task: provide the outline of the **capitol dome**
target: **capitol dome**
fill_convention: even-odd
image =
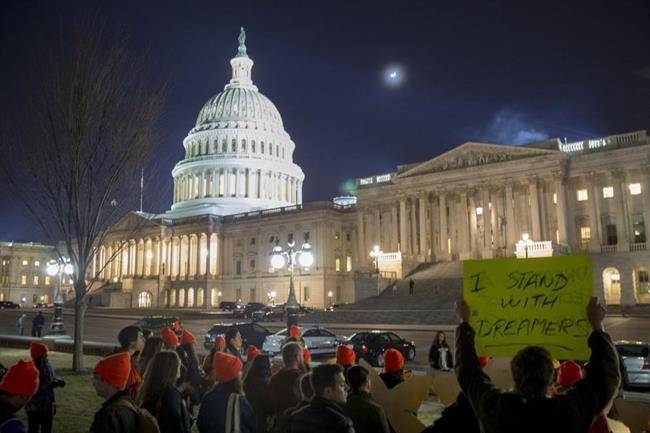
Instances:
[[[174,198],[172,208],[167,214],[180,217],[207,214],[223,215],[302,204],[302,184],[305,176],[299,166],[293,163],[294,143],[284,128],[280,113],[272,102],[258,91],[251,78],[253,62],[248,56],[245,41],[246,34],[242,28],[239,38],[238,54],[230,61],[232,68],[232,78],[222,91],[208,100],[199,113],[195,126],[184,140],[185,158],[176,164],[172,172],[174,180]]]

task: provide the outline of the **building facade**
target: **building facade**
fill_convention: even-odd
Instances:
[[[49,261],[55,257],[53,246],[34,243],[0,242],[0,301],[12,301],[24,307],[31,307],[38,303],[52,304],[58,285],[58,276],[49,276],[46,272],[46,267]],[[70,286],[70,280],[65,277],[62,286],[66,292]]]
[[[289,274],[270,267],[271,238],[279,237],[282,247],[290,234],[299,242],[307,236],[314,249],[314,266],[296,272],[296,297],[301,304],[316,307],[355,300],[355,276],[378,267],[399,278],[422,263],[448,262],[474,258],[488,259],[515,256],[517,245],[526,239],[525,249],[548,248],[556,254],[580,253],[592,256],[596,292],[609,303],[628,305],[650,303],[645,221],[650,221],[650,142],[645,130],[567,144],[557,139],[517,146],[468,142],[425,162],[398,166],[395,172],[357,180],[356,202],[302,204],[303,171],[291,160],[295,147],[274,104],[259,92],[251,77],[253,62],[248,56],[242,29],[237,55],[231,60],[232,78],[223,91],[209,100],[200,112],[196,124],[183,143],[186,157],[173,168],[174,191],[172,208],[163,214],[130,213],[111,228],[104,243],[97,248],[91,271],[101,278],[93,289],[92,304],[116,306],[214,308],[224,301],[287,301]],[[372,250],[381,251],[375,262],[369,254]]]

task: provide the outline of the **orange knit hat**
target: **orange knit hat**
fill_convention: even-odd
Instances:
[[[402,354],[397,350],[392,348],[387,350],[384,354],[384,371],[388,373],[397,372],[404,369],[404,358]]]
[[[32,342],[30,346],[30,354],[32,359],[34,360],[40,357],[44,354],[48,352],[48,350],[47,346],[41,343],[36,342]]]
[[[336,354],[336,363],[343,366],[348,366],[353,365],[356,359],[355,351],[346,345],[342,344],[337,347]]]
[[[577,381],[583,378],[583,373],[580,365],[573,361],[569,360],[563,362],[560,366],[558,371],[557,382],[561,387],[567,388],[571,387]]]
[[[290,328],[290,336],[293,337],[298,337],[301,333],[300,327],[293,325]]]
[[[187,330],[183,328],[182,332],[180,344],[182,345],[187,344],[192,344],[196,341],[194,335]]]
[[[18,362],[10,367],[4,376],[2,382],[0,382],[0,391],[10,394],[25,396],[31,396],[35,394],[39,386],[39,373],[32,361],[19,360]]]
[[[491,359],[491,357],[487,356],[482,356],[478,358],[479,367],[482,369],[485,368],[490,361]]]
[[[224,350],[226,346],[226,342],[224,337],[223,335],[219,335],[215,338],[214,343],[215,348],[219,351],[223,351]]]
[[[311,355],[307,347],[304,347],[303,350],[303,359],[304,363],[310,363],[311,361]]]
[[[262,353],[258,348],[252,345],[249,345],[247,349],[247,361],[249,362]]]
[[[174,331],[169,328],[163,328],[161,332],[161,337],[165,345],[165,346],[172,347],[176,347],[178,344],[178,337]]]
[[[216,379],[220,383],[226,383],[235,379],[242,368],[242,362],[238,357],[222,352],[216,352],[214,360],[214,367]]]
[[[94,373],[98,375],[102,380],[120,390],[125,388],[131,369],[131,358],[128,352],[121,352],[106,357],[99,361],[94,369]]]

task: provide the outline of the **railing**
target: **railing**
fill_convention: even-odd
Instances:
[[[526,242],[521,241],[516,244],[515,256],[519,258],[549,257],[553,255],[553,251],[552,242],[550,241],[530,242],[532,241]]]
[[[630,252],[641,251],[645,251],[646,249],[646,243],[644,242],[640,242],[642,243],[633,243],[629,245],[629,250]]]
[[[615,244],[613,245],[601,245],[601,253],[615,253],[617,250],[617,245]]]
[[[395,252],[391,253],[382,253],[377,256],[378,262],[394,262],[398,261],[400,262],[402,261],[402,257],[401,252]]]
[[[647,135],[646,131],[637,131],[629,133],[620,134],[574,142],[568,143],[558,143],[559,150],[566,153],[576,153],[588,150],[596,150],[605,147],[622,147],[645,143],[647,139]]]

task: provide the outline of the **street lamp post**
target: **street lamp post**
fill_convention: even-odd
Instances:
[[[329,303],[330,308],[332,305],[333,292],[332,291],[328,291],[327,295],[328,297]]]
[[[378,258],[382,253],[383,255],[383,251],[381,251],[379,245],[375,245],[369,255],[373,258],[374,270],[375,273],[379,273],[379,269]]]
[[[304,242],[300,250],[296,250],[293,235],[290,235],[287,242],[287,250],[283,251],[279,244],[279,238],[273,237],[270,241],[275,244],[270,255],[271,264],[274,268],[279,270],[287,266],[290,272],[290,280],[289,293],[285,308],[288,318],[296,314],[300,307],[296,298],[294,282],[295,276],[294,268],[295,268],[296,259],[302,268],[308,268],[313,264],[314,259],[311,246],[308,242],[308,237],[305,236]]]
[[[62,311],[64,303],[63,296],[61,291],[62,280],[64,275],[70,276],[74,273],[74,269],[68,258],[63,257],[57,260],[50,260],[46,268],[46,273],[52,277],[58,275],[58,281],[57,292],[54,299],[54,316],[50,328],[49,335],[65,335],[66,333],[62,317]]]

